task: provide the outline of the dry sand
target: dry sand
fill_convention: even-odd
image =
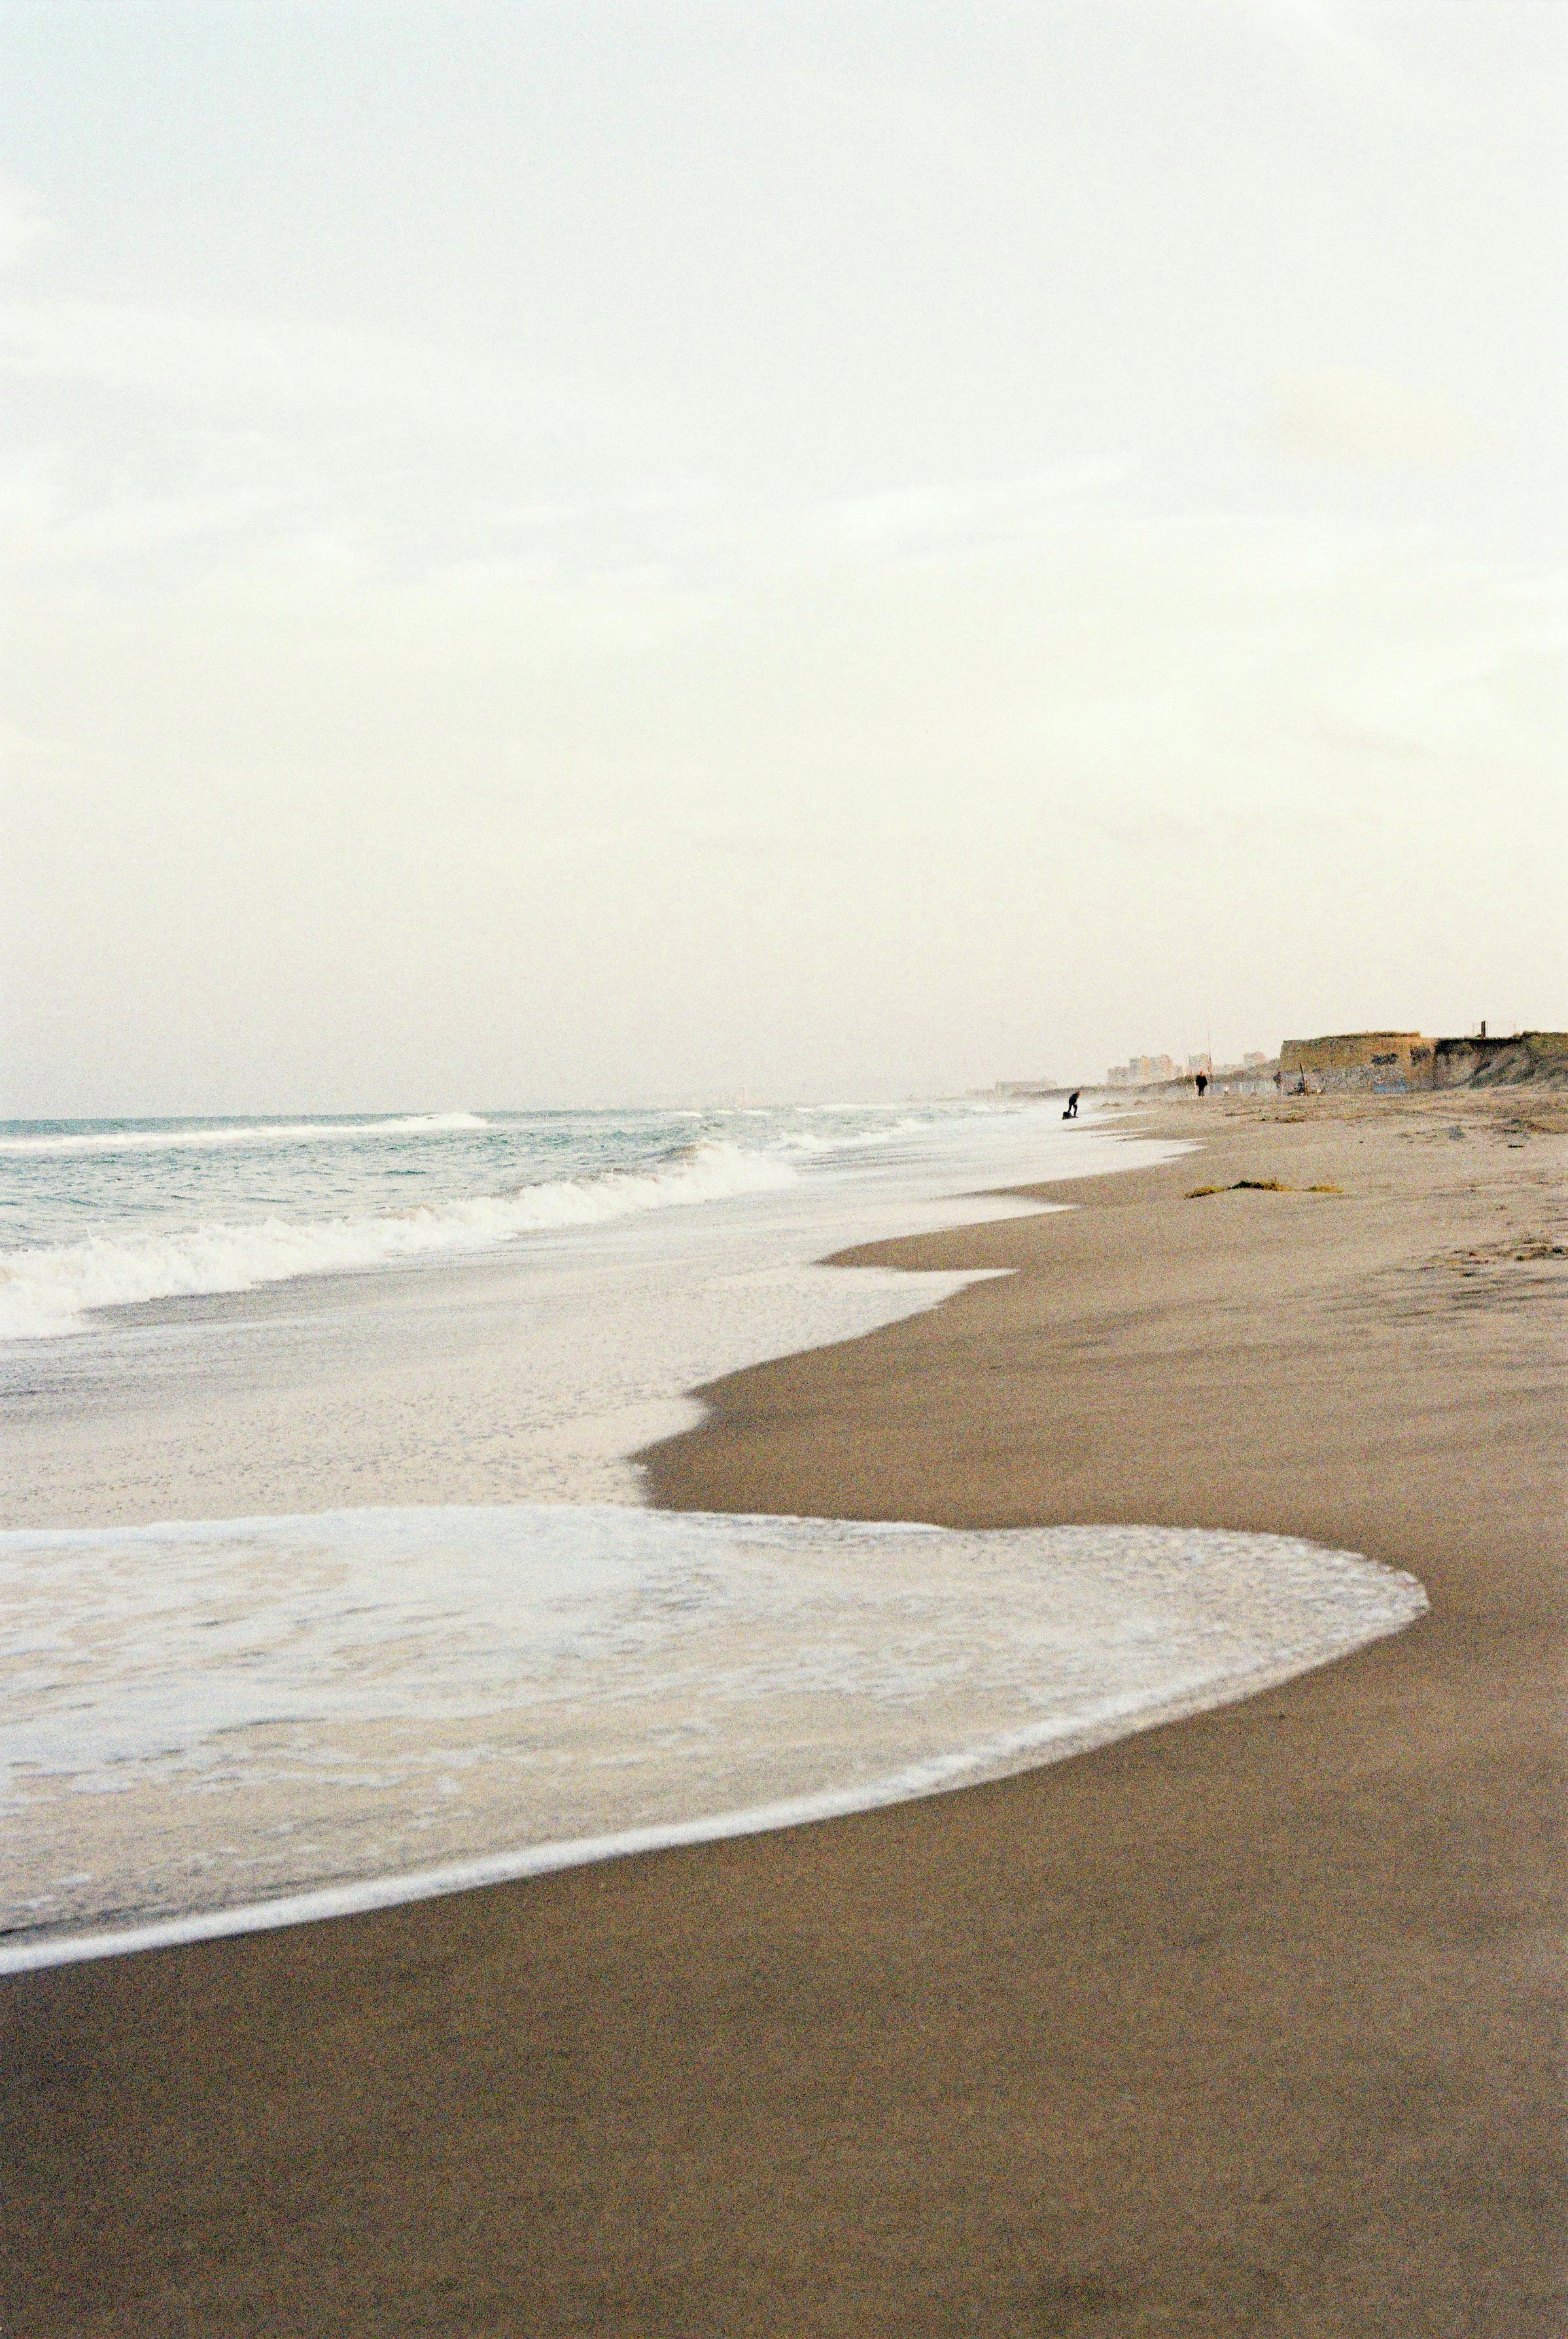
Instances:
[[[1064,1189],[1082,1209],[876,1248],[882,1262],[1016,1268],[926,1317],[720,1385],[709,1423],[654,1454],[655,1495],[669,1505],[1016,1525],[1060,1520],[1189,1523],[1297,1534],[1414,1570],[1435,1603],[1426,1623],[1282,1690],[1025,1777],[781,1834],[670,1852],[287,1932],[48,1971],[4,1987],[4,2273],[5,2339],[443,2333],[466,2339],[733,2339],[744,2334],[1168,2339],[1559,2339],[1567,2324],[1563,2148],[1563,1495],[1561,1106],[1525,1092],[1481,1098],[1159,1110],[1151,1125],[1207,1139],[1204,1156]],[[1244,1176],[1341,1186],[1342,1194],[1188,1191]]]

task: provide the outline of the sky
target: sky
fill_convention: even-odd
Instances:
[[[1225,1055],[1338,1029],[1568,1027],[1565,491],[1568,5],[1553,0],[11,0],[0,18],[0,507],[5,508],[1,1110],[14,1115],[334,1110],[922,1095],[1031,1076],[1087,1081],[1131,1052]]]

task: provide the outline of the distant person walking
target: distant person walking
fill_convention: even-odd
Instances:
[[[1195,1075],[1195,1083],[1198,1096],[1200,1100],[1205,1095],[1209,1083],[1208,1074],[1200,1071]]]
[[[1062,1115],[1063,1120],[1075,1119],[1079,1117],[1079,1102],[1080,1091],[1075,1089],[1070,1095]]]

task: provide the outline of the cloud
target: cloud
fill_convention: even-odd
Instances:
[[[95,564],[167,551],[254,530],[257,522],[275,518],[281,499],[257,489],[196,490],[184,494],[157,494],[131,486],[105,497],[72,499],[61,477],[63,468],[54,450],[28,450],[9,462],[0,457],[0,521],[5,524],[7,567],[31,562]]]
[[[15,183],[0,180],[0,270],[14,266],[44,234],[47,223],[39,205],[29,191]]]
[[[1289,453],[1325,462],[1381,465],[1453,463],[1474,455],[1484,443],[1480,427],[1440,390],[1417,388],[1369,370],[1348,366],[1330,366],[1281,377],[1276,384],[1272,435]]]
[[[829,544],[858,555],[889,558],[936,550],[957,550],[1031,534],[1065,506],[1076,508],[1122,485],[1138,469],[1138,459],[1127,453],[1087,458],[1022,477],[923,482],[873,494],[838,499],[815,508],[809,532]]]
[[[1408,103],[1415,95],[1411,84],[1384,51],[1347,21],[1345,10],[1330,5],[1330,0],[1248,0],[1248,5],[1271,22],[1285,36],[1331,59],[1349,74],[1390,97]]]
[[[112,301],[53,299],[13,302],[0,309],[0,372],[25,380],[76,382],[150,398],[169,410],[214,409],[236,416],[258,413],[423,419],[442,426],[490,427],[509,433],[540,423],[574,431],[622,425],[626,411],[605,399],[470,363],[431,344],[301,322]],[[0,210],[0,252],[4,252],[4,212]]]

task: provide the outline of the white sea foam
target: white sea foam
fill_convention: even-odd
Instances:
[[[6,1861],[0,1927],[32,1936],[0,1948],[0,1969],[363,1908],[635,1850],[824,1817],[998,1776],[1255,1692],[1405,1627],[1427,1605],[1414,1577],[1287,1537],[1199,1530],[1093,1526],[969,1534],[929,1526],[504,1505],[348,1511],[315,1516],[0,1535]]]
[[[718,1140],[700,1143],[656,1169],[541,1182],[506,1195],[472,1197],[395,1213],[292,1220],[272,1216],[251,1224],[211,1224],[172,1231],[0,1252],[0,1339],[41,1338],[78,1332],[89,1310],[182,1296],[238,1292],[299,1277],[351,1271],[437,1255],[482,1251],[532,1232],[599,1224],[641,1212],[781,1189],[795,1184],[797,1173],[786,1160]]]
[[[0,1156],[108,1155],[131,1152],[248,1148],[279,1144],[379,1139],[390,1135],[419,1135],[482,1130],[492,1125],[482,1116],[463,1110],[354,1122],[275,1121],[55,1132],[0,1137]]]
[[[905,1116],[882,1129],[825,1136],[810,1130],[784,1130],[774,1140],[776,1150],[816,1155],[825,1155],[885,1147],[890,1140],[925,1130],[930,1124],[917,1116]]]

